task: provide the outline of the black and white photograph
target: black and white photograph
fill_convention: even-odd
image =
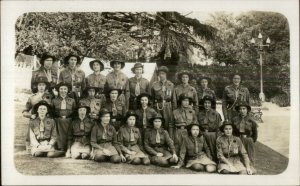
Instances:
[[[1,82],[5,80],[14,82],[6,87],[2,84],[2,102],[11,105],[7,115],[2,103],[2,115],[10,120],[2,120],[1,130],[2,135],[8,126],[10,133],[2,137],[2,155],[5,148],[11,149],[7,156],[12,162],[11,166],[2,163],[1,170],[11,170],[15,174],[24,178],[37,177],[40,181],[34,183],[51,185],[56,176],[63,180],[65,176],[72,176],[77,179],[81,176],[116,176],[114,182],[109,182],[113,177],[106,178],[106,182],[86,182],[90,184],[102,184],[117,183],[118,176],[126,176],[131,179],[146,176],[149,181],[143,184],[177,184],[173,182],[157,181],[152,182],[149,176],[173,179],[179,176],[194,176],[194,180],[207,178],[206,182],[197,181],[185,183],[208,184],[210,175],[222,185],[231,184],[224,179],[239,179],[240,183],[250,185],[254,182],[242,182],[260,176],[280,176],[286,173],[294,174],[287,183],[298,183],[293,179],[299,177],[299,144],[299,46],[299,27],[295,28],[299,22],[292,21],[283,12],[261,8],[245,9],[206,9],[192,7],[161,10],[158,3],[156,9],[150,8],[146,11],[138,8],[119,10],[105,8],[98,10],[86,8],[82,1],[83,7],[72,4],[72,8],[63,10],[52,8],[47,11],[37,6],[30,11],[22,11],[21,5],[15,20],[7,20],[13,28],[12,38],[8,42],[2,32],[0,39],[14,47],[2,56],[1,66],[10,62],[9,69],[2,75]],[[8,89],[12,91],[11,99],[7,100]],[[299,3],[295,1],[287,2],[299,7]],[[29,180],[23,183],[19,180],[19,184],[32,184]],[[48,178],[48,182],[42,182],[44,175]],[[177,183],[185,185],[184,178]],[[291,37],[297,38],[297,46]],[[73,1],[66,1],[66,7]],[[198,1],[199,6],[206,3]],[[291,52],[296,47],[297,53]],[[3,79],[5,74],[12,74]],[[6,182],[14,183],[12,179]]]

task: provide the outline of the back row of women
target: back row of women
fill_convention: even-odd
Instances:
[[[192,76],[189,72],[184,71],[178,74],[178,78],[182,83],[176,87],[171,81],[167,80],[168,68],[163,66],[158,69],[158,80],[151,85],[148,80],[142,77],[145,67],[140,63],[136,63],[132,69],[135,77],[129,78],[120,70],[126,66],[124,62],[115,60],[109,63],[113,69],[106,77],[100,73],[104,68],[103,63],[99,60],[90,61],[90,67],[94,72],[86,77],[84,72],[80,68],[80,57],[71,54],[64,59],[65,69],[60,72],[59,76],[50,70],[55,59],[52,55],[45,55],[40,59],[41,68],[33,72],[31,88],[34,94],[28,99],[23,115],[30,118],[26,143],[31,149],[32,156],[42,156],[55,157],[64,156],[76,159],[92,159],[99,162],[108,161],[115,163],[126,162],[134,164],[153,164],[161,166],[172,166],[176,168],[183,166],[198,171],[229,173],[251,174],[256,171],[253,167],[254,159],[254,143],[257,138],[257,123],[250,117],[249,94],[248,89],[240,84],[241,79],[239,75],[233,75],[233,85],[226,86],[223,94],[222,107],[225,121],[223,123],[220,115],[216,110],[216,99],[214,91],[208,88],[209,77],[202,77],[200,81],[201,87],[193,87],[188,83]]]

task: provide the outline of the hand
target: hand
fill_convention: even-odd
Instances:
[[[178,157],[175,153],[174,155],[173,153],[172,158],[174,158],[177,163],[178,161]]]
[[[122,162],[126,162],[126,159],[122,153],[121,156],[120,154],[121,160]]]
[[[31,115],[31,119],[35,119],[36,118],[36,114],[32,114],[34,115]]]
[[[111,119],[112,122],[116,122],[116,119]]]
[[[236,172],[236,168],[231,164],[229,164],[229,167],[232,172]]]
[[[156,156],[161,157],[163,156],[163,153],[157,153]]]
[[[177,169],[181,167],[178,165],[174,166],[171,166],[172,168],[176,168]]]
[[[66,154],[65,155],[66,158],[71,158],[71,154],[70,150],[67,150]]]
[[[111,153],[109,150],[105,149],[103,151],[104,154],[109,156]]]
[[[58,96],[58,90],[57,92],[55,88],[53,88],[52,91],[55,96]]]
[[[246,170],[248,175],[252,175],[253,173],[251,169],[252,168],[247,168]]]
[[[135,151],[130,151],[129,149],[128,154],[133,155],[137,154],[136,153]]]

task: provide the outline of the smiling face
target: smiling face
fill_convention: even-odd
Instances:
[[[48,111],[47,106],[43,105],[40,105],[37,110],[37,112],[40,118],[44,118],[46,115]]]
[[[111,102],[112,101],[116,101],[118,97],[118,91],[116,90],[112,90],[109,95],[110,95]]]
[[[183,84],[188,84],[189,80],[189,76],[187,74],[183,74],[181,78]]]
[[[232,135],[233,129],[231,125],[226,125],[224,128],[224,134],[229,137],[230,136]]]
[[[157,129],[161,128],[162,122],[162,120],[160,119],[154,119],[153,124],[154,128]]]
[[[116,71],[120,71],[121,70],[121,66],[122,66],[120,62],[115,62],[113,65],[113,69]]]
[[[68,92],[68,87],[66,86],[60,86],[59,89],[59,95],[62,97],[66,97]]]
[[[201,87],[206,88],[207,88],[208,84],[208,80],[206,79],[202,79],[200,83],[201,85]]]
[[[130,116],[129,118],[128,116],[127,123],[130,128],[131,127],[135,126],[136,118],[135,116]]]
[[[165,81],[167,78],[167,74],[165,72],[161,71],[160,70],[159,74],[158,74],[161,81]]]
[[[69,65],[68,66],[72,69],[76,68],[77,60],[77,58],[73,56],[71,57],[70,57],[68,61],[69,63]]]
[[[44,83],[39,83],[37,84],[38,92],[44,93],[42,92],[45,92],[46,88],[46,84]]]
[[[101,124],[105,126],[109,124],[110,120],[110,114],[108,113],[101,116]]]
[[[141,100],[141,104],[143,108],[148,106],[149,101],[148,98],[149,97],[144,96],[146,97],[142,97]]]
[[[187,106],[188,108],[190,103],[188,98],[186,98],[182,100],[181,103],[182,107],[186,108]]]
[[[135,75],[139,77],[143,74],[143,68],[141,67],[137,68],[135,68],[134,71]]]
[[[101,66],[98,62],[94,62],[92,66],[92,67],[95,72],[99,72],[101,70]]]
[[[235,86],[239,86],[239,85],[241,81],[241,77],[238,75],[234,75],[233,79],[233,83]]]
[[[83,107],[84,108],[79,108],[78,111],[79,118],[84,118],[85,117],[87,113],[87,109]]]
[[[210,110],[211,108],[211,101],[209,100],[205,100],[204,102],[204,106],[205,110]]]
[[[199,135],[200,131],[200,130],[199,126],[193,125],[195,126],[192,126],[190,130],[191,130],[191,133],[193,137],[197,137]]]
[[[239,108],[239,112],[241,115],[241,116],[245,117],[247,114],[248,110],[246,106],[240,106]]]
[[[53,63],[53,59],[52,58],[48,58],[44,60],[44,67],[48,70],[52,68]]]

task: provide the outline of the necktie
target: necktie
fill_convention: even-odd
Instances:
[[[40,132],[40,138],[44,138],[44,134],[45,126],[43,120],[41,120],[39,128]]]
[[[185,118],[185,122],[187,122],[187,118],[186,109],[183,109]]]
[[[67,109],[66,102],[65,98],[64,97],[61,103],[61,110],[63,110]]]
[[[144,109],[143,112],[143,126],[146,127],[147,126],[147,122],[146,109]]]
[[[47,76],[48,82],[52,82],[52,77],[51,70],[48,70],[47,72]]]
[[[135,88],[135,95],[138,96],[140,95],[140,85],[138,81]]]
[[[106,133],[107,133],[106,129],[105,127],[103,133],[102,137],[103,139],[107,139]]]
[[[80,125],[80,130],[83,131],[84,131],[84,127],[85,129],[84,124],[83,120],[81,120]]]
[[[206,111],[204,120],[204,124],[208,124],[208,111]]]
[[[71,80],[72,87],[72,91],[75,91],[75,74],[71,72],[72,82]]]
[[[130,142],[136,141],[135,140],[133,129],[130,129]]]
[[[197,139],[198,138],[194,138],[195,144],[195,153],[198,154],[199,150]]]
[[[157,129],[156,138],[156,143],[160,143],[161,142],[160,137],[159,131]]]
[[[115,87],[119,86],[118,85],[119,79],[118,74],[115,74]]]
[[[117,116],[117,111],[116,107],[115,102],[113,102],[112,107],[113,116]]]

